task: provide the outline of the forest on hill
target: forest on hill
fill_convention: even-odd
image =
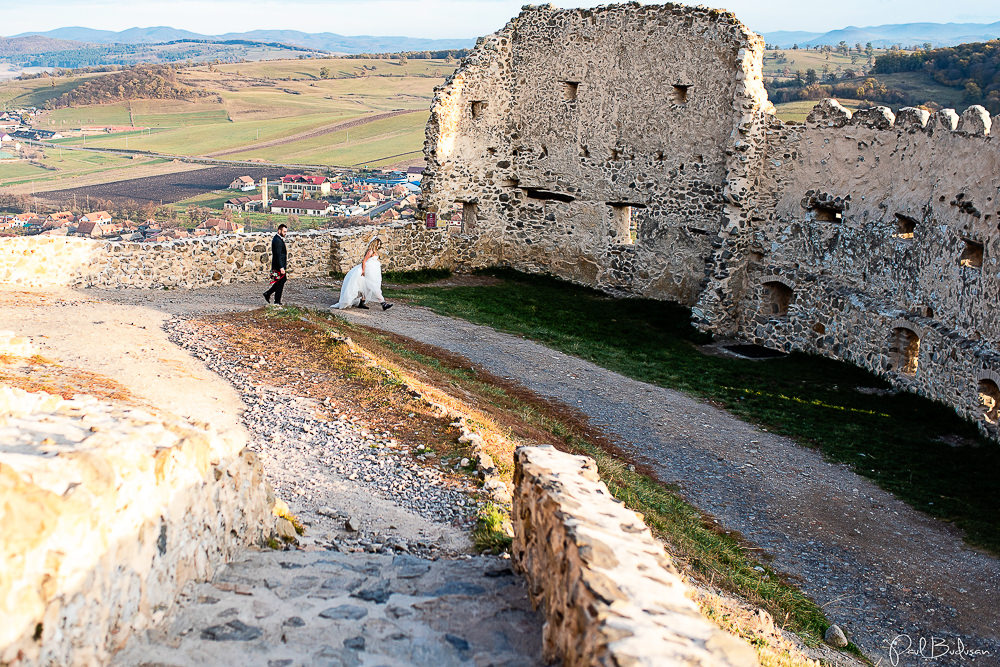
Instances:
[[[212,95],[211,92],[190,86],[179,81],[173,67],[162,65],[139,65],[85,80],[59,96],[46,101],[45,108],[49,109],[94,104],[101,104],[129,100],[154,99],[188,100]]]
[[[776,104],[833,97],[896,107],[921,106],[933,111],[945,106],[982,104],[993,114],[1000,113],[1000,39],[937,49],[926,48],[907,52],[899,49],[892,49],[871,58],[866,69],[863,62],[838,72],[828,71],[820,72],[813,68],[791,72],[789,76],[782,78],[775,76],[765,81],[770,99]],[[852,54],[852,48],[843,43],[840,48]],[[817,48],[835,51],[834,47],[825,46]],[[870,44],[865,50],[871,54]]]
[[[957,46],[909,53],[890,53],[877,59],[873,71],[875,75],[911,72],[922,72],[941,85],[963,89],[965,100],[971,104],[981,104],[995,114],[1000,112],[1000,39],[987,42],[963,44]]]

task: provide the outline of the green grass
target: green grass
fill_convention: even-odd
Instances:
[[[680,390],[720,405],[740,417],[822,451],[829,459],[844,463],[917,508],[962,527],[969,542],[1000,554],[1000,498],[991,477],[981,472],[1000,467],[1000,448],[980,438],[974,425],[958,418],[951,409],[908,393],[878,398],[859,393],[857,387],[888,387],[885,381],[857,367],[823,358],[799,354],[763,362],[708,356],[695,347],[709,339],[691,328],[689,309],[670,303],[636,299],[619,300],[552,279],[500,272],[501,285],[449,287],[420,287],[388,292],[440,312],[527,337],[637,379]],[[950,446],[938,438],[955,434],[975,444],[967,446]]]
[[[472,533],[473,542],[477,551],[498,554],[508,550],[512,543],[512,539],[504,529],[509,520],[505,511],[492,503],[488,503],[480,511],[476,518]]]

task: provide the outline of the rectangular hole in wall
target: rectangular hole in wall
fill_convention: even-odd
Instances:
[[[575,201],[575,197],[569,194],[528,187],[523,187],[522,190],[528,198],[552,201],[557,201],[567,203]]]
[[[481,116],[486,107],[486,103],[482,101],[472,101],[470,104],[470,109],[472,118],[475,119]]]
[[[904,239],[913,239],[917,222],[915,218],[899,213],[895,213],[897,226],[895,238]]]
[[[563,96],[565,101],[571,102],[577,100],[579,89],[579,82],[569,81],[564,82]]]
[[[645,204],[640,204],[625,202],[607,202],[610,208],[611,232],[616,239],[618,243],[629,245],[634,244],[639,238],[638,222],[633,210],[646,208]]]
[[[960,258],[960,265],[964,267],[979,269],[983,267],[984,253],[984,244],[968,239],[963,239],[965,246],[962,254]]]
[[[690,85],[676,84],[672,86],[670,101],[676,104],[687,104],[689,95]]]
[[[473,231],[476,227],[478,208],[476,204],[471,202],[459,202],[462,207],[462,232],[465,233]]]
[[[834,208],[816,205],[811,209],[815,220],[821,222],[839,222],[842,218],[841,212]]]

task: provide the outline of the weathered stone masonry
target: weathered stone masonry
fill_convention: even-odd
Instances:
[[[726,12],[673,5],[646,8],[635,4],[587,10],[556,10],[548,6],[525,10],[501,31],[483,40],[436,96],[427,133],[424,196],[429,210],[447,211],[458,202],[465,210],[465,230],[472,244],[491,250],[495,261],[531,271],[547,271],[576,281],[694,302],[722,219],[741,225],[738,203],[749,188],[742,182],[755,145],[746,139],[762,110],[770,108],[759,77],[763,41]]]
[[[463,234],[456,238],[496,264],[549,273],[607,290],[673,300],[692,306],[695,324],[706,330],[786,350],[803,350],[847,360],[886,376],[893,384],[949,404],[995,437],[1000,399],[1000,274],[998,237],[1000,157],[997,141],[1000,126],[977,106],[960,115],[949,109],[930,117],[920,110],[869,109],[850,114],[831,101],[819,105],[805,125],[778,122],[761,83],[762,41],[729,13],[678,5],[648,6],[629,4],[581,11],[529,6],[497,34],[484,38],[435,96],[425,147],[424,201],[431,211],[463,206]]]

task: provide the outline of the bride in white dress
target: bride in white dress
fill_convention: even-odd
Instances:
[[[339,302],[330,307],[338,309],[344,309],[352,307],[367,309],[366,301],[372,301],[381,304],[383,310],[390,308],[392,304],[387,303],[382,295],[381,286],[382,279],[381,270],[381,265],[378,254],[382,247],[382,242],[377,236],[369,244],[361,263],[350,270],[346,275],[343,282]]]

